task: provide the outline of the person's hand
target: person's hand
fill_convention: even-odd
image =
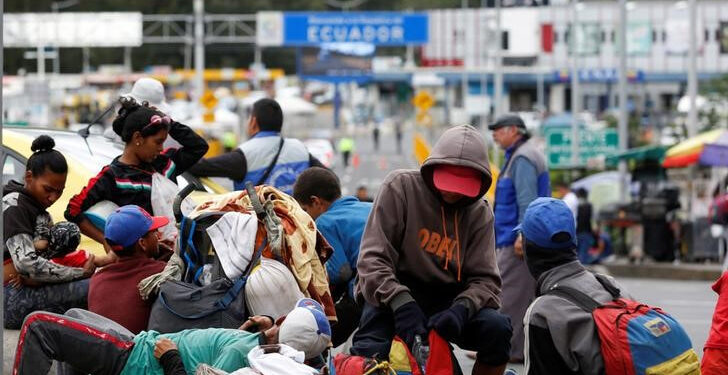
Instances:
[[[166,352],[173,350],[177,350],[178,348],[175,343],[171,340],[167,338],[162,338],[156,342],[154,350],[154,357],[159,360]]]
[[[274,322],[271,316],[267,316],[255,315],[257,316],[252,316],[238,329],[253,332],[260,332],[265,331],[274,326]]]
[[[89,253],[89,257],[82,268],[83,270],[83,278],[87,278],[93,275],[96,269],[96,266],[94,262],[94,255]]]
[[[516,240],[514,244],[514,252],[517,257],[521,259],[525,258],[524,257],[523,248],[523,242],[522,237],[523,236],[519,235]]]
[[[425,316],[419,305],[414,300],[403,305],[394,311],[395,327],[395,332],[405,343],[410,348],[412,348],[415,342],[415,336],[420,335],[423,341],[427,341],[427,321]]]
[[[111,247],[108,243],[109,242],[103,241],[102,244],[106,253],[109,254],[114,254],[114,252]]]
[[[464,304],[456,302],[449,308],[433,315],[429,321],[429,327],[433,329],[444,339],[451,342],[456,341],[461,335],[465,324],[467,320],[468,313],[467,308]]]

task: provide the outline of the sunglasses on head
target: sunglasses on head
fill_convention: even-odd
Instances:
[[[146,126],[142,128],[142,131],[152,126],[163,124],[167,126],[171,125],[172,119],[168,116],[161,116],[156,114],[151,117],[150,121]]]

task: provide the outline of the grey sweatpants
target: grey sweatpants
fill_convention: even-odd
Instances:
[[[497,258],[497,263],[500,273],[502,281],[501,302],[501,309],[499,311],[510,318],[513,331],[511,342],[510,359],[521,361],[524,359],[524,331],[523,320],[527,309],[535,297],[536,282],[528,270],[525,261],[515,255],[513,245],[508,247],[498,248],[496,252]]]
[[[59,374],[102,374],[117,375],[121,373],[134,346],[134,335],[125,328],[106,318],[88,311],[79,309],[71,309],[64,315],[39,311],[30,314],[23,323],[16,352],[13,374],[47,375],[53,359],[60,362]]]

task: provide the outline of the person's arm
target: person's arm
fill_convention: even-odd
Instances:
[[[518,157],[513,161],[512,172],[514,186],[516,193],[519,213],[518,218],[518,223],[522,222],[523,216],[529,204],[538,197],[538,178],[537,171],[534,165],[524,157]]]
[[[77,194],[70,199],[64,215],[67,220],[78,224],[83,234],[84,234],[103,244],[103,233],[99,238],[98,234],[92,231],[84,231],[84,226],[80,225],[85,219],[84,212],[95,204],[101,201],[108,200],[112,201],[116,195],[116,187],[113,175],[109,166],[105,166],[98,175],[90,179],[87,185]]]
[[[187,126],[175,121],[170,125],[169,136],[178,142],[183,147],[177,148],[171,148],[163,152],[172,159],[176,166],[175,175],[180,175],[186,171],[203,157],[210,147],[203,138]]]
[[[396,266],[399,260],[399,251],[398,247],[402,240],[406,218],[406,197],[401,194],[397,175],[395,171],[386,178],[376,199],[363,234],[357,266],[359,278],[357,288],[367,302],[377,307],[390,306],[393,311],[413,300],[408,288],[399,282],[396,275]]]
[[[554,345],[552,336],[548,328],[544,328],[534,325],[528,325],[526,329],[527,333],[526,338],[526,346],[529,352],[525,353],[526,359],[526,367],[525,369],[526,375],[548,375],[553,374],[576,375],[580,374],[569,369]]]
[[[340,241],[335,229],[331,223],[325,218],[321,217],[316,222],[316,226],[319,231],[333,249],[333,253],[329,260],[324,264],[329,278],[329,283],[332,287],[348,280],[342,280],[343,273],[346,273],[346,267],[348,267],[348,274],[351,275],[351,265],[348,263],[344,248]]]
[[[164,375],[187,375],[182,359],[175,343],[167,338],[164,338],[157,341],[154,350],[154,355],[160,363]]]
[[[482,207],[482,211],[473,213],[478,220],[468,220],[474,224],[471,228],[471,234],[467,240],[464,252],[461,276],[466,285],[465,289],[456,297],[456,301],[464,304],[468,310],[468,315],[472,316],[484,307],[490,307],[496,309],[500,307],[499,295],[501,290],[501,280],[497,265],[495,251],[495,239],[493,225],[493,213],[488,205]]]
[[[208,158],[200,160],[187,170],[192,174],[199,177],[224,177],[239,181],[244,179],[247,172],[247,163],[244,153],[239,148],[216,157]]]
[[[5,245],[10,254],[15,268],[22,275],[28,276],[31,280],[35,281],[55,283],[71,281],[77,279],[90,276],[94,269],[86,270],[82,268],[68,267],[56,264],[40,256],[36,253],[32,238],[30,234],[23,233],[17,234],[7,239]]]

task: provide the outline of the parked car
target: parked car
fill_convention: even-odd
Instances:
[[[62,153],[67,160],[69,167],[68,175],[64,192],[60,199],[48,209],[54,222],[66,220],[63,214],[71,197],[81,191],[92,177],[96,176],[100,170],[122,152],[123,146],[101,135],[92,134],[87,138],[88,144],[75,132],[41,128],[5,127],[2,132],[3,140],[2,154],[3,170],[3,182],[6,183],[12,179],[22,182],[24,176],[27,160],[32,153],[30,148],[33,140],[40,135],[47,134],[55,140],[56,145],[55,149]],[[206,192],[197,192],[191,195],[193,201],[200,202],[213,194],[218,194],[228,192],[223,188],[209,179],[199,179]],[[90,238],[83,236],[80,248],[102,254],[104,250],[102,246]],[[198,178],[186,173],[178,177],[177,182],[180,189]]]

